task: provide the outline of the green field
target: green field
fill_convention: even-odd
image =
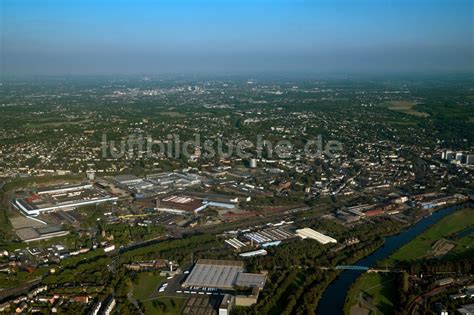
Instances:
[[[457,246],[447,255],[449,256],[454,257],[473,257],[474,255],[474,233],[471,233],[471,234],[460,239],[456,241]]]
[[[357,279],[357,280],[348,293],[344,313],[347,314],[351,314],[351,307],[357,304],[358,302],[363,300],[362,297],[370,297],[373,299],[370,304],[375,305],[375,307],[371,308],[373,312],[376,306],[378,313],[387,314],[392,314],[394,305],[393,303],[394,299],[395,291],[393,284],[396,276],[392,274],[386,274],[366,273]],[[352,309],[354,313],[360,313],[353,309]],[[362,303],[363,306],[368,304]],[[370,307],[364,308],[369,309]]]
[[[383,262],[383,266],[396,264],[397,261],[408,261],[422,258],[429,253],[434,243],[444,237],[452,235],[469,227],[474,226],[474,209],[462,209],[444,218],[412,241],[405,245]],[[472,241],[474,237],[472,234],[455,241],[456,246],[452,251],[448,253],[448,256],[461,255],[470,250],[469,244],[473,245]]]
[[[90,119],[71,121],[73,120],[59,121],[51,121],[47,119],[46,120],[42,120],[36,121],[32,123],[28,122],[25,126],[27,128],[31,128],[36,129],[45,128],[49,127],[52,128],[71,125],[75,125],[87,123],[91,121]]]
[[[164,112],[159,112],[159,115],[167,116],[171,117],[180,118],[186,117],[186,115],[182,113],[174,111],[162,111]]]
[[[10,243],[6,241],[9,240],[12,236],[12,227],[8,217],[6,209],[4,209],[0,204],[0,245],[1,243],[3,247],[4,246],[11,244]]]
[[[462,209],[444,218],[407,244],[401,248],[387,259],[380,263],[381,266],[391,266],[396,265],[397,261],[410,261],[422,258],[430,252],[433,244],[437,241],[444,237],[451,236],[470,227],[474,226],[474,209]],[[358,303],[362,292],[366,293],[373,298],[372,303],[378,310],[384,314],[390,314],[393,307],[394,299],[394,290],[393,285],[394,275],[385,274],[373,274],[367,273],[359,277],[348,293],[344,313],[350,315],[350,308]],[[474,235],[472,232],[470,235],[454,240],[457,246],[447,254],[447,258],[452,258],[463,257],[472,253],[474,246]],[[354,313],[360,313],[355,310]]]
[[[414,109],[415,105],[419,104],[415,101],[402,101],[394,100],[389,102],[388,103],[388,108],[391,110],[401,112],[410,115],[420,117],[425,117],[429,116],[427,113],[418,111]]]
[[[138,274],[137,278],[133,280],[133,298],[142,302],[144,306],[146,314],[167,314],[171,315],[175,314],[179,314],[187,298],[183,297],[176,297],[158,296],[158,287],[164,282],[165,278],[157,273],[151,272],[144,272]]]
[[[139,273],[137,279],[134,279],[133,284],[133,297],[138,300],[144,300],[156,296],[159,286],[162,282],[166,278],[152,272],[142,272],[144,273]]]

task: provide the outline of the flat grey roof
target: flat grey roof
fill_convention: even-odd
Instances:
[[[186,280],[182,285],[186,287],[192,286],[221,288],[228,289],[233,288],[238,273],[243,271],[243,262],[236,261],[214,260],[210,260],[200,259],[196,264]]]
[[[265,285],[266,280],[266,276],[262,274],[250,273],[239,273],[237,277],[235,285],[243,287],[256,287],[263,288]]]
[[[23,241],[40,237],[40,235],[34,228],[30,227],[23,227],[25,228],[18,229],[15,231],[18,237]]]
[[[118,182],[125,182],[130,181],[139,180],[140,178],[134,175],[129,174],[126,174],[122,175],[118,175],[113,178]]]

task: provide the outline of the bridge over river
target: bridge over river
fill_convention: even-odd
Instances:
[[[321,266],[318,268],[325,270],[350,270],[363,271],[371,273],[391,273],[395,272],[398,273],[403,271],[403,270],[391,268],[386,268],[382,269],[378,268],[370,268],[365,266],[353,265],[338,265],[334,267],[325,267]]]
[[[346,294],[351,286],[363,272],[397,272],[397,270],[385,269],[381,268],[376,270],[377,262],[383,261],[397,250],[412,240],[431,226],[446,216],[453,213],[459,209],[465,207],[472,206],[472,203],[462,203],[464,204],[455,205],[444,208],[432,213],[432,215],[419,221],[407,229],[395,235],[387,236],[384,240],[384,245],[371,254],[361,259],[352,266],[337,266],[327,268],[333,270],[343,270],[340,274],[326,289],[323,293],[317,307],[316,314],[320,315],[331,314],[336,315],[343,314],[343,310],[346,299]]]

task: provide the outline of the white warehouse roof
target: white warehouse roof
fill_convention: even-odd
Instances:
[[[296,234],[299,236],[304,239],[306,238],[310,238],[315,240],[323,244],[333,243],[337,243],[337,240],[335,239],[318,232],[310,228],[302,228],[304,229],[300,229],[296,230]]]

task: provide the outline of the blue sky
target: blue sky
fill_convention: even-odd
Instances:
[[[1,64],[3,73],[40,74],[116,74],[139,73],[290,72],[338,73],[471,72],[473,68],[474,16],[473,1],[469,0],[281,0],[116,0],[110,1],[88,0],[0,0],[1,32]]]

